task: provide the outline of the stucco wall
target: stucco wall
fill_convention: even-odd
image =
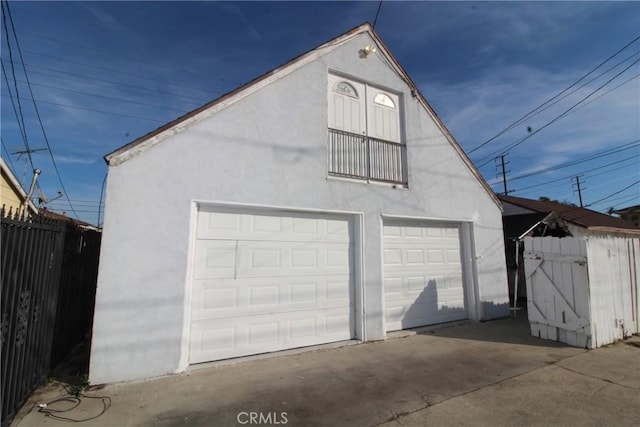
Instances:
[[[11,208],[14,212],[20,208],[22,200],[18,195],[13,185],[5,175],[3,171],[0,177],[0,185],[1,205],[3,205],[7,211]]]
[[[508,301],[500,209],[476,180],[406,85],[377,54],[361,60],[357,52],[372,40],[366,35],[360,35],[344,45],[206,119],[159,143],[147,151],[109,170],[91,359],[90,381],[96,383],[144,378],[178,371],[184,367],[183,341],[186,281],[189,268],[189,243],[193,200],[197,200],[358,212],[364,213],[364,296],[367,339],[383,339],[381,259],[381,215],[394,215],[458,220],[472,223],[481,314],[476,317],[488,318],[507,315]],[[327,172],[327,75],[329,68],[402,94],[408,164],[409,189],[329,178]]]

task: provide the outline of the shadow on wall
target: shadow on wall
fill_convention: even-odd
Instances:
[[[490,301],[482,301],[482,308],[483,318],[492,321],[478,322],[471,322],[462,325],[451,321],[467,319],[468,315],[466,310],[461,307],[450,307],[438,304],[439,293],[436,280],[431,279],[423,290],[406,312],[401,321],[403,329],[417,328],[417,334],[481,341],[506,343],[547,347],[567,347],[563,344],[540,339],[531,335],[526,309],[518,311],[515,318],[510,317],[509,303],[497,303]]]
[[[436,280],[432,279],[428,281],[427,285],[405,313],[401,322],[403,329],[419,327],[425,325],[441,323],[453,320],[459,320],[467,318],[467,313],[464,307],[450,307],[438,304],[438,288]]]
[[[446,338],[453,338],[477,341],[492,342],[554,348],[570,348],[568,344],[541,339],[532,335],[526,308],[516,312],[515,317],[503,317],[483,322],[470,322],[465,324],[453,323],[449,326],[447,324],[421,328],[415,332],[422,335],[431,335]],[[482,302],[483,310],[488,310],[492,312],[509,312],[509,304],[495,304],[491,302]]]
[[[482,321],[486,321],[496,319],[507,317],[510,315],[510,307],[508,302],[502,303],[497,304],[492,301],[482,301],[481,304]]]

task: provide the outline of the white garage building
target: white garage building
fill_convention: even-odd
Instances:
[[[500,202],[369,24],[364,24],[106,156],[109,167],[105,214],[91,356],[90,379],[93,384],[138,379],[183,371],[191,364],[346,340],[384,340],[386,332],[463,319],[489,319],[509,314]]]

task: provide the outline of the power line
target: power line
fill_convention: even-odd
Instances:
[[[629,197],[628,193],[627,195],[619,195],[608,200],[609,203],[614,202],[614,204],[620,204],[628,202],[630,200],[637,199],[635,198],[640,198],[640,194],[639,194]]]
[[[558,103],[569,96],[593,82],[616,68],[627,61],[640,53],[640,51],[638,51],[633,54],[627,57],[601,73],[577,87],[554,100],[554,101],[532,113],[529,113],[526,119],[530,119],[545,111]],[[606,92],[602,95],[595,98],[575,110],[576,111],[588,104],[589,104],[600,98],[611,91],[615,89],[622,85],[619,85],[614,88]],[[625,81],[626,84],[629,81]]]
[[[71,199],[72,202],[81,203],[87,203],[98,204],[99,202],[98,200],[90,199]]]
[[[640,155],[629,157],[624,159],[613,162],[593,168],[579,172],[579,174],[587,174],[590,178],[603,175],[613,171],[609,171],[603,172],[596,174],[590,174],[591,171],[602,169],[606,167],[618,164],[632,160],[637,159]],[[519,193],[530,189],[535,188],[549,184],[569,179],[575,175],[571,175],[565,176],[533,185],[513,190],[510,190],[510,192],[517,192]],[[615,171],[626,168],[632,166],[638,166],[634,163],[629,165],[618,167]]]
[[[378,6],[377,10],[373,24],[373,28],[374,30],[378,19],[378,18],[382,3],[383,0],[380,0]]]
[[[26,69],[23,67],[24,74],[31,97],[38,121],[46,144],[57,176],[64,194],[72,211],[79,220],[79,217],[70,200],[58,167],[49,141],[36,103],[33,99],[34,98],[28,75]],[[5,1],[5,5],[11,26],[16,45],[21,61],[24,62],[18,39],[15,30],[15,26],[12,17],[8,2]]]
[[[638,36],[624,46],[587,73],[581,77],[569,86],[551,98],[541,104],[523,116],[489,139],[478,146],[468,151],[468,155],[483,147],[529,118],[534,113],[566,92],[590,75],[635,42],[640,39],[640,36]]]
[[[9,166],[12,172],[15,176],[17,176],[16,169],[11,158],[10,153],[6,145],[5,146],[4,138],[3,140],[1,135],[0,137],[0,141],[2,146],[5,150],[7,154],[7,156],[6,157],[9,163]]]
[[[154,82],[161,83],[167,85],[171,85],[199,91],[203,91],[203,89],[198,87],[169,82],[149,77],[144,77],[137,74],[115,69],[100,66],[92,64],[88,64],[83,62],[60,58],[55,56],[49,55],[44,54],[32,51],[24,50],[23,52],[30,53],[36,55],[54,59],[61,61],[67,62],[73,64],[80,65],[97,69],[107,71],[111,73],[117,73],[130,76],[141,79],[148,80]],[[218,94],[223,93],[223,91],[216,91],[207,89],[207,91]]]
[[[75,90],[61,87],[42,84],[32,82],[31,84],[34,86],[38,86],[53,89],[84,95],[98,97],[126,103],[136,104],[137,105],[155,108],[168,110],[180,112],[182,114],[186,113],[184,109],[180,109],[150,104],[114,97],[98,94]],[[22,81],[18,81],[21,83],[27,83]]]
[[[9,95],[14,113],[22,139],[22,141],[25,147],[24,153],[31,167],[32,171],[36,169],[34,165],[31,153],[38,151],[30,148],[27,141],[26,132],[26,128],[24,123],[24,119],[21,120],[17,109],[11,92],[11,88],[9,83],[7,74],[2,61],[0,61],[2,71]],[[7,159],[9,160],[13,174],[18,178],[19,175],[11,159],[11,153],[4,144],[2,144],[7,152]],[[26,186],[26,162],[25,165],[25,169],[21,185]],[[36,180],[36,187],[41,191],[40,182]]]
[[[26,100],[30,100],[41,104],[45,104],[58,106],[62,107],[94,112],[135,119],[155,122],[164,124],[168,121],[159,120],[151,118],[130,115],[107,111],[93,109],[86,107],[77,106],[52,102],[37,99],[29,98],[25,98]],[[3,94],[0,96],[8,96]]]
[[[567,93],[557,99],[538,111],[534,114],[531,115],[527,118],[531,118],[546,110],[552,106],[555,105],[564,99],[598,79],[616,68],[627,61],[640,53],[640,51],[638,51],[633,54],[627,57],[601,73]],[[589,103],[594,101],[592,99]]]
[[[180,100],[172,100],[172,103],[176,101],[192,105],[193,106],[199,106],[208,101],[203,98],[192,97],[166,92],[162,92],[147,88],[130,85],[126,85],[128,88],[126,92],[130,94],[135,93],[141,96],[148,97],[153,97],[163,99],[165,99],[167,95],[177,98],[190,98],[198,101],[199,102]],[[56,79],[69,81],[85,85],[106,88],[113,90],[113,84],[118,85],[125,85],[122,83],[113,81],[111,85],[106,85],[93,82],[78,82],[77,78],[65,77],[32,69],[29,73],[41,74]],[[137,92],[132,91],[131,88],[137,88]],[[151,93],[143,93],[139,90],[149,92]],[[83,77],[87,79],[93,79],[90,77]],[[33,65],[26,64],[31,67]],[[78,74],[76,77],[80,77]]]
[[[587,162],[593,160],[604,157],[634,148],[640,146],[640,139],[638,139],[604,151],[566,162],[553,166],[532,172],[516,176],[511,178],[511,181],[517,180],[564,168]]]
[[[168,70],[186,73],[196,74],[212,78],[211,76],[205,73],[191,70],[171,67],[142,60],[138,58],[124,56],[91,47],[79,45],[59,40],[28,32],[20,31],[18,32],[29,36],[77,48],[88,50],[94,53],[98,52],[105,55],[124,59],[137,62],[156,67],[163,68]],[[233,85],[240,85],[243,83],[217,77],[213,77],[214,79]]]
[[[210,101],[210,99],[201,98],[185,95],[145,88],[140,86],[124,83],[112,80],[103,79],[91,76],[65,71],[55,69],[33,64],[23,62],[19,65],[37,68],[57,73],[64,74],[80,78],[114,84],[125,87],[130,88],[168,95],[180,98],[186,98],[198,101],[200,103],[205,103]],[[40,73],[51,76],[50,74],[40,72]],[[63,78],[58,76],[52,76],[56,78]],[[89,84],[95,84],[94,82]],[[101,85],[99,86],[106,87]]]
[[[624,205],[632,201],[640,198],[640,195],[638,195],[618,202],[614,204],[616,205]],[[601,213],[603,209],[600,209],[600,211]],[[615,211],[615,207],[614,205],[614,209]],[[607,210],[607,208],[604,209]]]
[[[74,205],[78,207],[85,207],[83,208],[92,207],[97,207],[99,204],[99,202],[81,202],[73,201],[73,199],[72,198],[72,202],[74,202]]]
[[[607,91],[595,98],[585,103],[574,111],[578,111],[588,105],[603,97],[613,91],[628,83],[637,78],[640,77],[640,73],[639,73],[619,84]]]
[[[504,150],[499,150],[491,154],[491,158],[486,162],[478,166],[481,167],[488,163],[496,154],[508,151],[523,143],[525,141],[549,126],[570,114],[575,108],[581,104],[598,91],[625,72],[634,65],[640,62],[640,58],[632,63],[623,70],[593,91],[559,115],[541,127],[503,149]]]
[[[19,127],[21,124],[21,129],[25,146],[27,150],[27,156],[32,169],[35,169],[30,153],[30,149],[28,141],[26,127],[24,122],[24,118],[16,76],[12,51],[8,29],[7,20],[7,16],[9,12],[8,4],[5,0],[2,4],[2,12],[4,30],[7,43],[7,50],[8,50],[11,68],[14,84],[16,99],[18,107],[17,112],[17,116],[19,116]],[[3,64],[2,69],[7,82],[7,86],[10,92],[7,74]],[[15,105],[14,110],[15,112]]]
[[[638,180],[626,187],[607,196],[598,200],[587,205],[585,206],[591,206],[601,202],[610,198],[627,190],[635,185],[640,183],[640,180]]]
[[[4,62],[0,61],[0,63],[5,82],[6,82],[8,93],[9,91],[9,96],[16,119],[23,143],[28,151],[29,147],[27,140],[26,132],[26,128],[24,128],[24,120],[21,120],[16,106],[8,79],[8,77],[4,66]],[[32,161],[31,162],[32,169],[34,167]],[[27,157],[31,160],[30,156]]]

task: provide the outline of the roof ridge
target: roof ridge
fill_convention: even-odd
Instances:
[[[394,56],[370,23],[366,22],[351,29],[295,57],[281,65],[264,73],[245,84],[225,94],[133,141],[104,156],[105,160],[109,166],[116,166],[159,142],[160,138],[172,131],[176,133],[180,131],[179,126],[186,127],[191,121],[195,121],[203,113],[207,111],[213,114],[219,110],[213,110],[217,107],[221,109],[242,98],[251,94],[252,89],[258,90],[258,84],[268,84],[272,82],[268,79],[278,79],[285,76],[286,70],[295,71],[291,68],[297,64],[305,65],[307,61],[315,60],[314,53],[321,49],[336,48],[356,35],[368,33],[373,39],[396,72],[410,88],[412,96],[416,98],[432,119],[480,185],[501,210],[502,205],[490,186],[457,141],[417,87],[411,78]],[[130,156],[124,156],[129,152]],[[228,100],[228,104],[223,103]]]

